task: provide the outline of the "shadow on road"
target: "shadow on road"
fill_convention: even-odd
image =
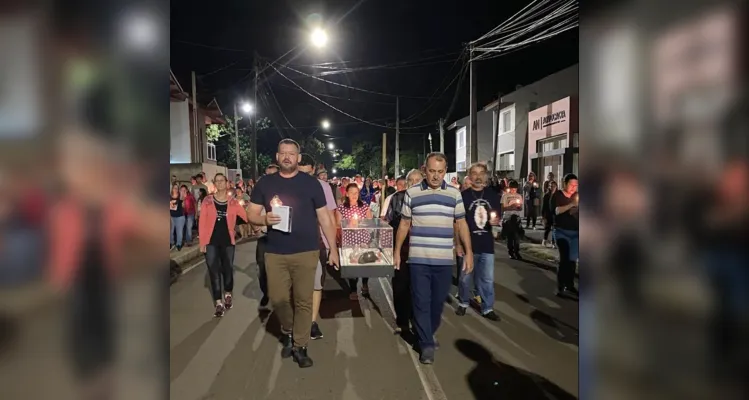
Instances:
[[[513,399],[542,400],[554,399],[561,400],[576,399],[576,397],[544,378],[530,372],[521,370],[495,360],[486,348],[471,340],[460,339],[455,342],[455,347],[465,356],[476,363],[475,368],[467,375],[466,379],[475,400]]]
[[[218,325],[220,320],[219,318],[213,318],[206,322],[193,332],[170,351],[170,383],[180,376],[189,363],[195,356],[201,347]]]

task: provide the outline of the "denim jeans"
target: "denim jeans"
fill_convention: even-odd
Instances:
[[[555,228],[556,240],[560,256],[559,266],[557,272],[557,286],[558,290],[574,288],[575,265],[576,261],[579,257],[579,231]]]
[[[181,246],[184,244],[183,239],[183,232],[185,224],[185,216],[181,216],[179,217],[171,217],[170,236],[170,245],[176,245]],[[174,241],[175,229],[176,231],[176,244]]]
[[[494,254],[483,253],[483,254],[478,253],[474,255],[474,268],[472,272],[466,274],[462,269],[462,258],[459,258],[459,268],[461,268],[459,284],[460,307],[468,307],[472,295],[471,284],[475,282],[475,286],[481,299],[481,310],[482,314],[486,314],[493,310],[494,298]]]
[[[192,237],[192,232],[193,228],[195,225],[195,215],[188,215],[184,218],[186,218],[185,239],[186,243],[192,243],[193,238]]]
[[[414,328],[418,336],[419,345],[422,350],[435,347],[434,336],[441,322],[442,311],[452,283],[452,266],[417,264],[410,264],[411,280],[411,290],[412,296]]]
[[[232,293],[234,284],[234,266],[233,266],[235,251],[235,245],[223,246],[207,245],[205,254],[206,262],[210,278],[211,291],[214,301],[222,299],[224,293]]]

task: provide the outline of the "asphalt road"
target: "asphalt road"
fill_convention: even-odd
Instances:
[[[320,323],[325,338],[310,343],[309,352],[315,363],[313,368],[301,369],[290,359],[281,360],[277,338],[278,325],[272,315],[257,312],[260,295],[256,277],[255,242],[239,245],[235,262],[236,266],[235,307],[220,319],[212,318],[213,307],[206,281],[205,264],[199,263],[185,273],[170,289],[170,395],[175,400],[207,399],[300,400],[305,399],[382,400],[553,399],[572,399],[578,396],[578,310],[576,301],[556,299],[553,295],[554,273],[531,263],[509,260],[502,245],[497,245],[495,269],[496,310],[502,319],[499,323],[488,321],[472,311],[462,317],[455,315],[453,302],[445,302],[442,325],[436,335],[442,346],[437,352],[435,365],[425,366],[418,363],[418,356],[402,338],[393,334],[393,316],[390,283],[384,279],[370,280],[371,299],[350,301],[345,290],[330,276],[326,283]]]

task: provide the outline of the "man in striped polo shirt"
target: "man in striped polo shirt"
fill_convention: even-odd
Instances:
[[[463,264],[463,270],[470,274],[473,268],[473,258],[470,233],[465,218],[465,210],[461,193],[444,181],[447,165],[447,159],[443,153],[430,153],[427,158],[425,169],[426,178],[420,184],[412,186],[407,190],[402,208],[401,222],[397,232],[394,254],[394,267],[399,270],[401,264],[400,251],[406,237],[410,231],[410,245],[408,259],[411,275],[411,285],[413,308],[413,316],[416,333],[419,339],[420,361],[426,365],[434,362],[434,351],[437,346],[434,335],[439,326],[444,302],[448,294],[452,279],[452,267],[454,263],[454,225],[458,228],[460,238],[466,249]]]

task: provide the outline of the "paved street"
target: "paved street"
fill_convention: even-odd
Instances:
[[[409,399],[573,399],[578,393],[577,302],[554,298],[554,273],[529,263],[510,260],[501,244],[497,246],[495,277],[496,299],[495,307],[502,319],[499,323],[485,320],[472,311],[462,318],[454,314],[453,304],[446,303],[441,326],[437,336],[441,344],[434,366],[421,366],[418,356],[403,339],[393,334],[393,317],[390,283],[383,278],[370,281],[371,298],[352,302],[334,278],[328,276],[319,325],[326,337],[310,343],[309,352],[315,363],[313,368],[301,369],[291,360],[282,360],[279,354],[278,325],[273,317],[257,311],[260,293],[256,278],[255,245],[253,241],[238,246],[236,265],[235,307],[221,319],[212,318],[213,308],[206,279],[205,265],[198,260],[170,289],[170,389],[172,399],[270,399],[277,400],[300,399],[386,400]]]

